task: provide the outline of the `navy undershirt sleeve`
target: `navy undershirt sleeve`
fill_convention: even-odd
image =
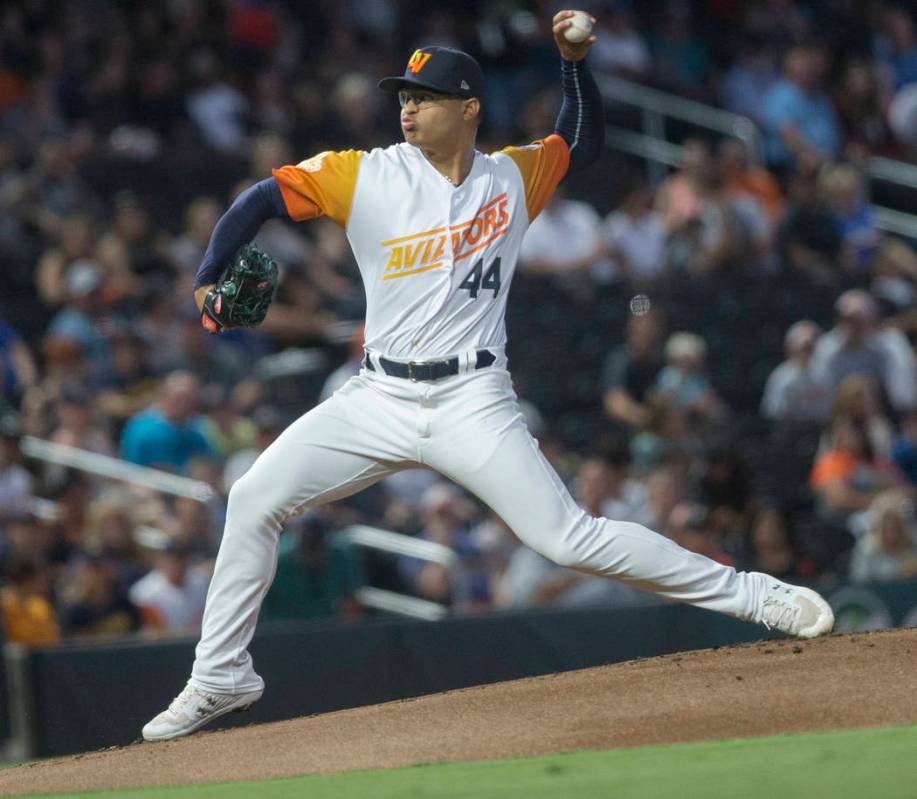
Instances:
[[[240,194],[216,225],[194,281],[194,289],[215,283],[238,250],[255,236],[262,225],[271,218],[287,217],[288,213],[279,186],[274,178],[269,178],[255,184]]]
[[[570,157],[569,174],[582,169],[595,161],[601,153],[604,143],[604,114],[601,94],[584,60],[573,62],[561,60],[563,102],[555,126],[555,132],[565,140],[569,148]]]

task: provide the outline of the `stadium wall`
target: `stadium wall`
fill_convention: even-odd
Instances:
[[[684,605],[652,605],[638,608],[545,609],[451,618],[436,622],[376,619],[342,624],[332,621],[262,625],[252,645],[253,658],[268,687],[263,698],[251,711],[226,721],[226,727],[267,722],[418,696],[448,690],[684,651],[761,640],[763,630],[757,626]],[[14,714],[17,707],[28,708],[29,756],[40,757],[73,753],[135,742],[142,725],[171,700],[186,681],[196,641],[184,638],[166,641],[130,639],[99,645],[70,644],[28,652],[14,666],[19,673],[15,685],[28,686],[29,696],[9,697]],[[917,624],[917,581],[862,587],[839,586],[831,596],[842,630]]]

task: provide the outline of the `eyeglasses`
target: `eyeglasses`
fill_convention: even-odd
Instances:
[[[466,99],[455,95],[443,94],[426,91],[410,90],[400,90],[398,93],[398,99],[401,107],[404,108],[408,103],[412,103],[419,108],[424,108],[442,101],[452,99]]]

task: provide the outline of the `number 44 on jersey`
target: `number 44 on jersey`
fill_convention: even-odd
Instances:
[[[484,258],[479,259],[475,264],[466,278],[458,287],[468,291],[471,299],[477,299],[479,290],[484,289],[493,291],[492,299],[496,297],[501,285],[501,276],[500,272],[501,260],[498,256],[484,273]]]

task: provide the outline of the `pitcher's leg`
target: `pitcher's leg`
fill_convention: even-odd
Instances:
[[[377,481],[398,468],[373,457],[371,442],[363,442],[371,454],[359,454],[361,444],[349,441],[359,434],[341,428],[345,421],[320,406],[293,423],[231,488],[224,532],[206,602],[201,635],[192,672],[192,684],[215,693],[241,693],[263,689],[263,681],[255,672],[247,648],[254,632],[260,607],[273,579],[276,568],[279,535],[284,519],[296,510],[348,496]]]
[[[760,621],[760,607],[766,587],[763,575],[741,572],[684,549],[668,539],[638,524],[592,517],[577,505],[524,426],[515,425],[505,431],[487,459],[473,468],[462,468],[462,459],[441,452],[430,464],[470,490],[503,518],[523,543],[558,564],[581,571],[613,578],[667,597],[749,620]],[[468,437],[468,446],[477,446],[472,435]]]

